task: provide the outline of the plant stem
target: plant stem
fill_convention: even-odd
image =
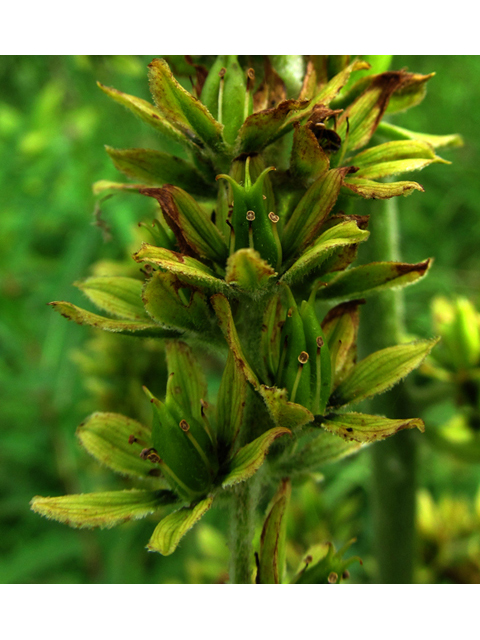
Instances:
[[[413,578],[415,539],[416,445],[416,433],[405,431],[372,446],[373,477],[372,488],[374,542],[377,561],[379,582],[388,584],[411,583]],[[398,344],[401,340],[404,332],[403,291],[385,291],[368,302],[365,309],[368,320],[368,345],[370,352]],[[383,202],[383,209],[371,218],[370,258],[377,261],[400,261],[397,210],[397,205],[394,198]],[[400,383],[394,390],[373,400],[372,411],[392,418],[408,417],[408,400],[404,384]]]
[[[252,584],[253,566],[254,555],[252,542],[255,531],[255,517],[260,485],[258,480],[257,475],[249,480],[238,485],[234,490],[231,501],[230,544],[230,562],[229,581],[233,584]]]

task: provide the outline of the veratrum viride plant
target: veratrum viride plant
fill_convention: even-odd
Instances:
[[[414,283],[426,275],[430,259],[415,263],[379,262],[353,267],[359,244],[369,240],[368,217],[354,214],[355,200],[403,197],[423,188],[417,182],[392,178],[442,161],[435,149],[453,143],[453,136],[431,136],[408,131],[381,119],[420,103],[431,75],[388,70],[389,56],[372,57],[371,62],[350,56],[186,57],[183,67],[192,78],[190,92],[179,83],[165,59],[154,59],[148,67],[153,103],[101,85],[102,92],[185,150],[181,158],[154,149],[106,149],[115,166],[134,183],[98,182],[93,189],[99,195],[131,190],[158,201],[157,218],[146,225],[152,237],[132,257],[142,267],[144,277],[90,277],[79,286],[105,317],[64,302],[51,302],[52,307],[70,320],[111,332],[165,341],[169,379],[163,400],[144,389],[152,408],[152,421],[147,426],[118,413],[94,413],[78,429],[79,439],[88,452],[113,471],[143,481],[142,489],[32,499],[33,510],[75,527],[109,527],[158,512],[158,520],[147,549],[166,555],[173,553],[184,534],[212,507],[229,504],[230,516],[230,583],[341,582],[348,562],[330,545],[311,551],[296,575],[285,575],[285,516],[294,483],[319,467],[405,429],[425,430],[422,420],[368,415],[351,409],[357,403],[389,389],[422,363],[438,340],[420,340],[382,349],[357,362],[357,337],[361,307],[368,295]],[[217,398],[210,398],[201,362],[206,352],[225,364]],[[258,548],[252,544],[260,497],[271,497]]]

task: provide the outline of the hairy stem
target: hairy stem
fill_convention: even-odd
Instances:
[[[417,434],[405,431],[372,447],[373,476],[372,482],[373,520],[375,553],[378,565],[378,581],[389,584],[411,583],[413,578],[415,541],[415,493],[416,489],[415,440]],[[404,329],[403,291],[385,291],[369,301],[366,306],[367,326],[375,329],[368,332],[368,342],[369,352],[400,343]],[[377,261],[400,261],[397,212],[397,205],[394,198],[383,202],[383,209],[371,218],[370,258]],[[393,390],[373,400],[371,406],[373,412],[393,418],[408,417],[408,399],[404,384],[402,383]]]
[[[252,543],[255,531],[255,517],[260,485],[256,475],[246,482],[237,485],[231,499],[230,544],[230,560],[229,581],[233,584],[251,584],[253,580],[254,554]]]

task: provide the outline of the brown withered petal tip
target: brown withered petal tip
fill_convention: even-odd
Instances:
[[[188,432],[190,428],[190,427],[187,421],[183,419],[183,420],[180,421],[179,425],[181,429],[185,432]]]
[[[330,584],[334,584],[337,582],[338,578],[338,574],[334,573],[336,572],[331,572],[328,577],[328,581]]]
[[[307,352],[303,351],[302,351],[298,357],[298,361],[302,364],[305,364],[309,359],[309,355]]]
[[[132,444],[137,441],[137,439],[132,433],[129,437],[128,442],[130,444]]]
[[[249,221],[251,221],[255,220],[255,212],[250,210],[251,211],[247,211],[246,215],[246,219]]]
[[[316,339],[317,347],[320,348],[324,345],[324,341],[322,337],[320,336],[319,335]]]
[[[220,78],[223,78],[225,76],[226,72],[226,68],[223,68],[223,66],[220,70],[218,76],[219,74]]]

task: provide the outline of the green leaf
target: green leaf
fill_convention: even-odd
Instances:
[[[224,454],[228,454],[232,448],[238,435],[243,419],[245,408],[247,392],[247,385],[245,377],[236,364],[233,352],[229,351],[228,357],[218,393],[216,411],[217,411],[216,430],[218,443]]]
[[[247,118],[240,129],[237,140],[238,153],[247,153],[258,152],[289,130],[293,124],[293,119],[298,112],[298,117],[303,117],[305,108],[309,104],[309,100],[291,100],[281,101],[276,107],[254,113]]]
[[[71,303],[62,301],[54,301],[49,304],[64,317],[75,322],[80,325],[85,325],[95,327],[106,331],[128,335],[142,337],[159,337],[157,338],[174,337],[180,335],[178,331],[163,328],[153,322],[143,321],[109,319],[82,309]]]
[[[328,106],[330,103],[347,83],[349,80],[352,72],[370,69],[369,63],[362,60],[355,60],[332,78],[319,92],[312,101],[313,104],[321,103]]]
[[[203,146],[202,142],[214,150],[223,150],[224,144],[222,132],[224,127],[215,120],[203,104],[181,86],[174,77],[166,61],[161,59],[154,59],[148,66],[149,70],[150,88],[155,102],[162,115],[174,126],[183,132],[185,136],[195,141],[196,145]]]
[[[401,112],[418,105],[424,98],[426,94],[426,84],[436,73],[424,75],[416,73],[409,73],[402,83],[401,87],[396,90],[392,96],[385,113],[391,114]]]
[[[289,170],[293,177],[301,181],[308,186],[323,175],[329,170],[329,158],[318,142],[313,132],[308,126],[295,123],[294,128],[294,135]]]
[[[321,419],[320,424],[328,431],[342,438],[346,441],[352,441],[363,444],[385,439],[404,429],[418,428],[423,433],[425,429],[422,419],[399,419],[393,420],[380,416],[357,413],[344,413]]]
[[[253,292],[266,288],[271,280],[276,274],[275,270],[264,260],[263,260],[258,252],[252,249],[239,249],[228,258],[225,279],[229,285],[248,291]]]
[[[362,445],[354,440],[347,440],[335,434],[322,429],[318,434],[292,455],[282,461],[279,471],[283,474],[287,475],[309,471],[314,471],[323,465],[330,464],[351,455],[355,453],[360,449]],[[324,419],[316,416],[315,425],[323,424]]]
[[[291,494],[291,484],[289,480],[282,480],[281,486],[272,500],[270,508],[261,533],[260,544],[259,563],[257,579],[257,583],[262,584],[278,584],[282,583],[285,560],[286,522],[285,514]]]
[[[222,482],[222,487],[226,488],[245,481],[255,474],[262,465],[270,447],[275,440],[285,434],[291,434],[290,430],[284,427],[276,427],[269,430],[239,450],[230,462],[224,478]]]
[[[100,309],[118,317],[129,320],[149,320],[149,317],[145,310],[142,299],[142,294],[143,282],[133,278],[113,276],[88,277],[85,281],[73,283],[80,289],[81,289],[94,304]]]
[[[228,291],[228,285],[221,279],[216,276],[212,270],[196,259],[179,253],[145,243],[143,243],[140,250],[132,256],[138,262],[147,262],[155,265],[166,271],[174,274],[182,281],[210,292],[221,291]]]
[[[157,188],[142,189],[141,193],[154,198],[159,202],[166,220],[174,231],[176,236],[181,235],[184,241],[198,256],[213,260],[224,266],[228,254],[228,250],[223,237],[205,210],[185,191],[173,185],[167,185],[161,189]]]
[[[341,273],[318,291],[317,297],[324,300],[361,298],[388,289],[404,287],[417,281],[426,275],[431,263],[431,258],[420,263],[414,264],[390,262],[384,262],[372,263],[349,269]]]
[[[351,169],[347,167],[330,170],[316,181],[312,185],[306,192],[296,207],[283,231],[282,242],[285,252],[285,259],[293,257],[314,241],[324,221],[330,212],[336,201],[345,176]]]
[[[230,305],[226,297],[221,294],[215,294],[210,299],[213,307],[217,316],[218,322],[220,327],[229,347],[233,354],[237,366],[250,384],[258,390],[260,385],[257,377],[248,363],[244,356],[236,328],[234,322]]]
[[[384,143],[370,148],[354,156],[349,161],[353,166],[357,167],[361,170],[384,163],[389,163],[394,161],[419,159],[422,160],[430,160],[450,164],[435,154],[432,146],[426,142],[419,140],[398,140]]]
[[[169,395],[173,397],[178,405],[185,411],[186,415],[190,415],[202,422],[202,401],[206,401],[207,397],[207,383],[203,369],[199,362],[195,357],[191,349],[186,343],[176,340],[174,341],[167,341],[165,345],[169,376],[167,386],[167,407]]]
[[[317,240],[312,247],[308,248],[301,256],[286,272],[282,277],[281,281],[289,285],[301,279],[312,270],[317,267],[333,253],[337,248],[359,243],[365,241],[369,235],[368,231],[360,229],[355,221],[346,221],[336,225],[324,232]]]
[[[212,324],[214,317],[203,293],[182,283],[175,274],[161,271],[156,271],[146,283],[143,290],[143,301],[146,311],[155,321],[166,328],[177,328],[181,331],[186,330],[201,332],[207,331]]]
[[[398,196],[409,196],[414,190],[423,191],[425,190],[419,183],[411,181],[401,181],[390,183],[386,183],[378,182],[364,178],[347,177],[343,182],[343,186],[358,196],[368,199],[386,199]],[[351,174],[354,176],[357,174]]]
[[[388,176],[397,175],[406,172],[420,170],[432,163],[438,163],[451,164],[435,154],[431,146],[424,142],[410,140],[408,141],[394,141],[383,144],[363,152],[351,159],[352,165],[360,169],[355,174],[355,179],[362,179],[378,180]]]
[[[179,142],[183,145],[192,149],[196,148],[194,141],[167,119],[164,116],[161,111],[150,103],[144,100],[128,94],[123,93],[113,88],[104,86],[100,83],[97,83],[100,89],[116,102],[130,110],[144,122],[152,127],[160,133]]]
[[[202,177],[189,162],[169,154],[154,150],[138,148],[130,149],[115,149],[106,145],[106,150],[112,160],[115,167],[129,178],[142,181],[144,186],[162,186],[166,183],[172,183],[182,188],[188,189],[191,193],[204,196],[212,194],[212,190]]]
[[[343,381],[335,391],[331,399],[331,404],[336,407],[354,402],[358,402],[364,399],[386,391],[420,365],[440,339],[436,339],[422,340],[386,348],[371,354],[354,366]]]
[[[286,389],[261,385],[259,391],[265,402],[272,418],[277,425],[285,426],[291,429],[299,427],[309,423],[314,419],[313,414],[305,407],[299,404],[288,401],[288,393]]]
[[[435,149],[439,148],[456,147],[463,146],[464,142],[461,136],[457,134],[445,135],[437,135],[421,133],[412,131],[387,122],[381,122],[378,127],[377,132],[379,134],[384,135],[395,140],[417,140],[425,142]]]
[[[342,138],[342,154],[347,150],[354,150],[367,144],[375,131],[386,109],[392,94],[402,86],[410,74],[401,71],[399,72],[388,72],[375,76],[371,76],[365,79],[366,88],[340,115],[337,122],[336,132]]]
[[[72,527],[87,528],[99,527],[104,528],[109,528],[130,520],[142,518],[156,511],[165,505],[175,503],[178,499],[171,491],[163,490],[156,491],[134,490],[111,491],[87,494],[70,495],[58,497],[34,497],[30,503],[32,510],[48,518],[56,520]]]
[[[158,470],[147,460],[142,459],[140,455],[141,451],[152,446],[151,430],[138,422],[120,414],[112,413],[96,412],[87,418],[77,429],[77,435],[87,451],[101,463],[118,473],[125,475],[145,478],[159,475]]]
[[[183,507],[179,510],[174,512],[162,519],[155,529],[147,546],[148,550],[158,552],[165,556],[171,555],[175,550],[183,536],[192,528],[211,507],[213,502],[213,498],[211,496],[199,502],[195,506]]]

